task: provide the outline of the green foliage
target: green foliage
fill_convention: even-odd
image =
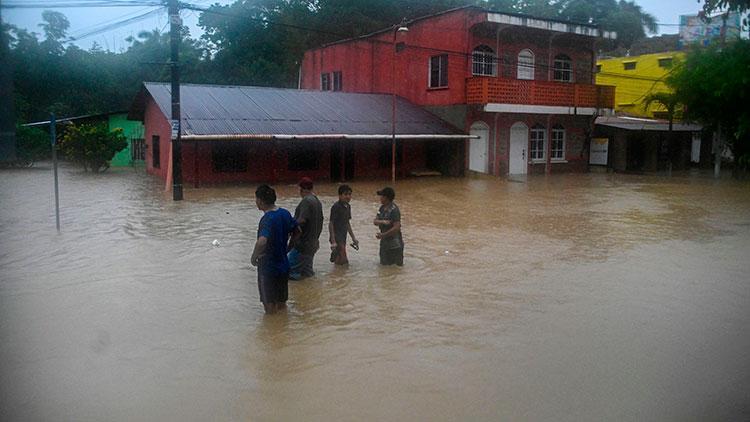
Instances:
[[[634,40],[645,35],[644,29],[655,30],[655,20],[633,3],[624,0],[478,0],[238,0],[229,5],[213,4],[198,20],[206,33],[198,40],[191,38],[186,28],[182,29],[180,49],[181,82],[296,87],[299,68],[305,50],[330,42],[371,33],[397,24],[403,18],[411,19],[466,5],[476,5],[494,10],[529,14],[542,17],[600,24],[606,29],[618,31],[620,37],[612,44],[628,48]],[[166,63],[170,60],[169,35],[153,29],[125,39],[130,44],[126,51],[118,53],[103,50],[97,44],[87,51],[67,43],[68,19],[60,13],[44,10],[41,27],[44,33],[42,42],[35,34],[8,24],[2,24],[9,48],[8,59],[2,62],[13,71],[14,103],[17,119],[22,122],[45,120],[51,111],[62,117],[102,113],[127,109],[144,81],[169,81],[170,70]]]
[[[61,144],[61,150],[73,161],[82,165],[88,171],[98,172],[109,168],[109,163],[116,153],[127,147],[127,140],[121,128],[109,131],[106,124],[101,124],[92,124],[72,125],[67,128]]]
[[[32,162],[42,160],[50,157],[51,153],[51,144],[50,135],[46,132],[38,128],[31,127],[17,126],[16,131],[16,151],[18,159],[27,162]]]
[[[675,95],[680,102],[685,105],[685,118],[700,122],[715,129],[721,126],[723,133],[727,136],[726,140],[739,162],[747,164],[750,157],[750,40],[740,40],[723,47],[716,46],[706,49],[695,49],[689,52],[684,62],[668,79],[668,83],[674,90]]]

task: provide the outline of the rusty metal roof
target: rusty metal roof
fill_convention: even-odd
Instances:
[[[669,131],[669,121],[652,119],[619,116],[601,116],[596,118],[596,124],[598,125],[628,130],[649,131]],[[696,124],[677,122],[673,124],[673,131],[688,132],[701,131],[703,126]]]
[[[366,94],[242,86],[181,84],[181,99],[182,135],[256,135],[260,136],[291,135],[355,135],[391,135],[391,96],[387,94]],[[396,135],[430,135],[466,137],[464,133],[436,116],[398,96],[397,101]],[[167,119],[171,114],[170,84],[146,82],[129,113],[131,119],[142,119],[147,94],[152,97]]]

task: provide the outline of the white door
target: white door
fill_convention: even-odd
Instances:
[[[481,122],[477,122],[472,125],[469,134],[480,137],[477,139],[470,139],[469,164],[469,170],[483,173],[487,173],[488,169],[488,147],[489,129],[487,125]]]
[[[691,158],[691,162],[696,163],[700,162],[701,138],[701,134],[698,132],[694,132],[692,136]]]
[[[528,128],[524,123],[518,122],[511,126],[510,135],[509,168],[509,174],[527,174],[528,138]]]

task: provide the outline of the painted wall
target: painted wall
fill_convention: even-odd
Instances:
[[[489,113],[476,111],[469,114],[467,118],[467,128],[479,120],[490,127],[490,138],[488,156],[489,168],[494,175],[503,176],[508,174],[508,165],[510,145],[510,127],[517,122],[522,122],[530,129],[539,124],[547,129],[546,139],[548,146],[551,138],[551,129],[559,125],[565,129],[565,159],[561,161],[550,161],[550,169],[551,173],[572,172],[585,172],[588,168],[588,148],[584,148],[586,140],[586,132],[590,117],[584,116],[496,113]],[[528,162],[527,173],[544,173],[546,169],[546,162],[534,163]],[[468,157],[466,157],[466,164],[468,169]]]
[[[110,131],[111,131],[117,128],[122,128],[128,141],[128,146],[123,150],[117,153],[111,161],[111,166],[115,167],[120,166],[128,166],[133,164],[131,157],[132,157],[132,143],[133,139],[143,139],[144,129],[142,122],[127,120],[127,113],[122,113],[120,114],[114,114],[109,116],[108,126]]]
[[[169,169],[171,128],[168,120],[151,97],[147,95],[146,108],[144,115],[144,137],[146,145],[146,169],[149,174],[153,174],[165,179]],[[160,165],[158,168],[154,167],[153,158],[153,146],[154,136],[159,136],[160,156]]]
[[[615,97],[615,110],[626,114],[651,118],[656,117],[663,117],[664,108],[657,104],[652,104],[648,109],[644,108],[643,100],[649,93],[666,92],[671,92],[670,88],[664,83],[664,79],[679,61],[684,60],[685,54],[681,52],[667,52],[661,53],[598,60],[596,65],[600,68],[596,76],[596,84],[616,86]],[[668,59],[672,58],[672,66],[662,67],[659,63],[660,59]],[[625,70],[625,63],[635,63],[635,69]]]

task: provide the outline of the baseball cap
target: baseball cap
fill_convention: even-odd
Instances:
[[[385,196],[390,199],[388,200],[393,200],[395,197],[395,191],[390,187],[385,187],[382,189],[377,191],[376,194],[381,196]]]
[[[302,177],[304,178],[301,178],[298,184],[299,187],[306,190],[312,190],[313,188],[313,181],[311,178],[307,177]]]

